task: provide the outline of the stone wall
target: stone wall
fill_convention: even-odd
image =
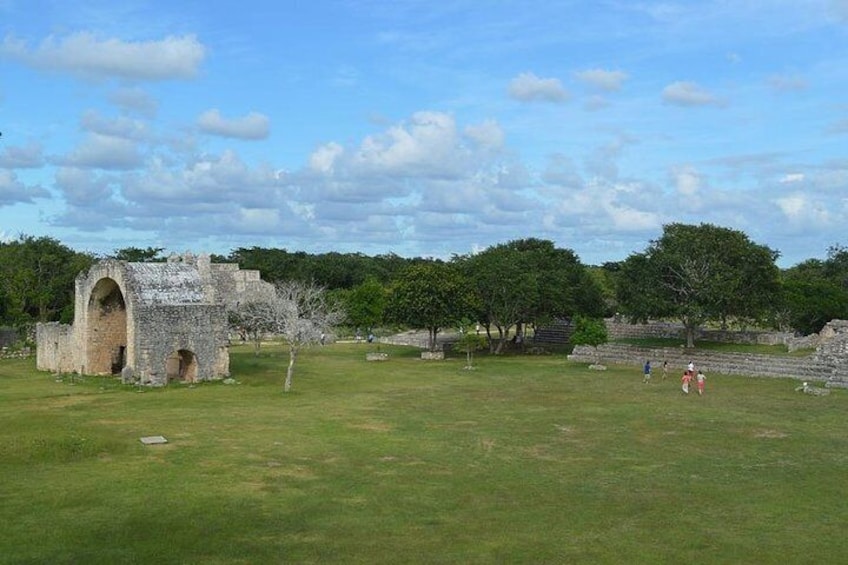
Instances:
[[[223,378],[229,375],[229,366],[226,311],[224,306],[196,305],[153,305],[136,308],[136,321],[145,331],[136,333],[135,348],[144,358],[140,359],[139,368],[134,375],[142,384],[165,385],[168,381],[165,361],[176,352],[183,350],[193,353],[198,362],[196,380],[207,380]],[[196,328],[207,328],[205,332],[199,333]]]
[[[67,373],[80,370],[76,365],[74,353],[74,335],[72,326],[55,322],[38,324],[36,328],[38,348],[36,358],[36,365],[38,370],[50,370]]]
[[[610,340],[660,338],[685,339],[685,329],[682,324],[671,322],[652,322],[645,324],[632,324],[611,319],[605,320]],[[696,341],[706,341],[724,343],[734,343],[768,345],[784,344],[795,335],[787,332],[749,331],[698,329],[695,335]]]

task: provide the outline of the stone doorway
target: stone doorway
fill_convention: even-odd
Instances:
[[[197,380],[198,366],[196,355],[190,350],[181,349],[171,353],[167,358],[165,362],[165,370],[168,383],[175,381],[192,383]]]
[[[93,287],[87,306],[88,327],[86,341],[88,363],[85,372],[92,374],[119,374],[126,363],[127,331],[127,316],[126,305],[123,294],[116,281],[110,278],[103,278]]]

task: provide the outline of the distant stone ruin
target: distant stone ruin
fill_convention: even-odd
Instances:
[[[75,314],[73,324],[43,323],[37,326],[37,369],[47,371],[96,375],[120,375],[125,383],[160,386],[176,381],[190,382],[220,379],[229,376],[229,349],[227,311],[241,302],[272,297],[274,286],[261,280],[259,271],[239,269],[236,263],[211,264],[210,256],[186,254],[181,256],[173,255],[164,263],[137,263],[107,259],[96,264],[86,273],[79,274],[75,281]]]

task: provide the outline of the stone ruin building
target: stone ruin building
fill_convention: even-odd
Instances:
[[[219,379],[229,376],[228,310],[245,301],[271,297],[275,291],[271,284],[261,280],[259,271],[239,269],[237,264],[212,262],[207,255],[194,256],[188,253],[182,256],[173,256],[163,263],[138,263],[107,259],[96,264],[86,273],[79,274],[75,281],[75,312],[73,324],[46,323],[37,325],[37,366],[38,370],[95,375],[120,375],[125,383],[162,386],[174,381],[191,382]]]

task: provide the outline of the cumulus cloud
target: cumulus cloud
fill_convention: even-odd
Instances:
[[[49,36],[35,47],[31,47],[23,40],[8,34],[0,46],[0,55],[14,59],[35,68],[101,78],[118,78],[142,81],[154,81],[193,78],[205,56],[205,48],[194,35],[170,36],[160,40],[140,41],[132,42],[114,38],[102,39],[89,32],[78,32],[63,37]]]
[[[37,198],[48,198],[50,193],[40,186],[27,186],[18,179],[14,172],[8,170],[0,169],[0,207],[20,203],[31,203]]]
[[[110,102],[114,104],[126,112],[140,115],[147,118],[154,118],[158,110],[158,102],[149,94],[140,88],[134,87],[123,87],[117,89],[110,93],[109,98]]]
[[[673,168],[671,174],[674,186],[679,195],[686,197],[692,197],[698,194],[703,184],[703,178],[696,168],[690,165],[686,165]]]
[[[480,147],[494,149],[499,149],[504,145],[505,139],[505,134],[503,130],[497,122],[493,120],[487,120],[479,124],[467,126],[464,131],[466,136]]]
[[[146,123],[142,121],[125,117],[107,118],[94,111],[86,111],[81,118],[81,127],[90,132],[104,136],[134,140],[143,140],[149,136],[148,127]]]
[[[55,174],[55,185],[62,192],[66,201],[72,206],[89,206],[95,208],[102,207],[104,203],[112,198],[113,194],[109,178],[89,170],[67,167],[62,167]]]
[[[541,78],[530,72],[520,74],[511,80],[508,90],[509,94],[513,99],[525,102],[537,101],[558,103],[566,101],[569,96],[568,91],[564,88],[559,79],[553,78]]]
[[[111,170],[127,170],[137,168],[143,164],[143,158],[135,142],[129,139],[96,133],[90,133],[84,142],[65,156],[59,157],[53,160],[60,166],[84,168],[95,168]]]
[[[663,89],[662,96],[663,102],[667,104],[681,106],[719,106],[723,105],[722,101],[713,94],[696,83],[692,82],[679,81],[668,85]]]
[[[261,113],[251,112],[245,116],[237,118],[224,118],[217,109],[211,109],[198,116],[197,125],[202,132],[213,135],[249,140],[260,140],[268,137],[270,128],[270,119]]]
[[[45,164],[42,145],[38,143],[31,142],[23,146],[7,146],[0,154],[0,168],[17,169],[22,169],[39,168]]]
[[[778,198],[774,201],[788,221],[793,224],[816,225],[828,225],[832,223],[832,218],[831,214],[823,203],[807,195],[797,192],[786,196]]]
[[[273,207],[280,203],[278,189],[283,183],[276,171],[267,166],[250,167],[233,151],[226,151],[219,155],[203,156],[180,167],[172,167],[167,161],[157,158],[149,161],[145,174],[125,178],[123,182],[123,197],[127,200],[141,206],[154,206],[160,203],[171,203],[203,209],[208,206],[228,205],[233,202],[238,202],[247,207]]]
[[[617,91],[621,89],[622,85],[629,75],[622,71],[617,70],[613,71],[601,69],[587,69],[576,73],[575,76],[581,81],[595,88],[606,91]]]

